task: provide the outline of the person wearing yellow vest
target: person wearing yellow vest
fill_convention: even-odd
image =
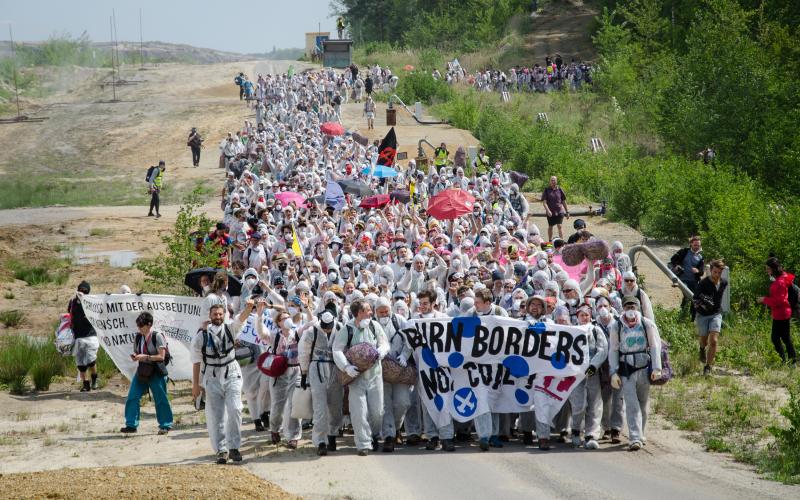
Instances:
[[[446,149],[446,145],[443,141],[440,146],[441,147],[436,148],[434,153],[435,157],[434,163],[437,168],[438,169],[447,165],[449,155],[449,151]]]
[[[489,156],[485,152],[485,148],[482,147],[473,162],[473,167],[474,175],[480,175],[488,173],[490,166]]]
[[[164,160],[161,160],[157,169],[153,171],[149,180],[149,189],[151,196],[150,208],[148,216],[154,216],[153,210],[155,207],[155,217],[160,219],[160,200],[159,196],[163,185],[163,175],[166,168]]]

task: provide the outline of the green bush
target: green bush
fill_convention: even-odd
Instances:
[[[25,313],[21,311],[17,310],[5,310],[0,312],[0,321],[5,327],[10,328],[16,327],[21,324],[25,317]]]
[[[21,336],[10,336],[5,339],[0,349],[0,383],[8,387],[9,391],[14,394],[21,394],[25,392],[26,386],[26,377],[34,358],[34,351],[29,340]]]
[[[773,451],[770,455],[770,460],[765,461],[766,468],[778,479],[788,483],[800,483],[800,389],[791,389],[789,403],[781,410],[781,414],[788,423],[788,427],[771,426],[767,429],[775,439]]]
[[[14,278],[20,280],[24,281],[29,285],[34,286],[52,283],[59,285],[65,284],[70,274],[68,267],[67,269],[68,262],[62,259],[52,259],[41,264],[31,263],[14,260],[8,262],[8,267],[14,274]]]
[[[395,93],[409,106],[418,101],[428,104],[447,101],[452,97],[452,89],[444,81],[434,79],[431,74],[425,71],[413,71],[401,78]]]
[[[31,379],[34,385],[35,390],[40,391],[45,391],[49,390],[52,380],[56,374],[56,368],[46,363],[40,362],[34,364],[30,371]]]

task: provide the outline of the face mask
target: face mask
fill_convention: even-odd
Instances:
[[[363,320],[359,323],[359,327],[362,329],[367,329],[370,323],[370,319],[368,318]]]
[[[297,315],[299,313],[299,309],[295,307],[288,307],[287,309],[289,314],[293,316]]]
[[[328,276],[329,281],[333,282],[337,281],[338,275],[335,273],[329,273]]]
[[[376,226],[372,223],[368,223],[366,229],[371,232],[374,231],[375,227]]]
[[[637,316],[637,311],[633,310],[626,310],[624,313],[625,318],[630,321],[633,321]]]
[[[387,263],[388,263],[389,259],[389,255],[387,254],[383,255],[381,257],[382,262]]]
[[[609,317],[610,316],[610,312],[607,307],[603,307],[597,310],[597,312],[598,316],[605,319]]]
[[[246,283],[249,287],[254,287],[258,280],[255,278],[247,278]]]
[[[210,285],[205,285],[207,286],[203,286],[203,291],[207,293],[210,292],[211,288]]]
[[[282,323],[282,327],[286,329],[290,329],[294,326],[292,321],[290,318],[286,318]]]
[[[386,327],[388,326],[391,320],[392,319],[388,316],[386,317],[384,317],[378,318],[378,322],[382,325],[380,326]]]
[[[319,278],[319,273],[315,272],[311,272],[313,273],[310,273],[311,279],[315,281]]]
[[[568,299],[567,302],[570,306],[574,307],[578,305],[578,299],[577,299],[571,298],[573,299]]]
[[[545,269],[547,266],[547,260],[545,259],[540,259],[537,261],[537,265],[539,269]]]
[[[513,303],[512,308],[515,309],[520,309],[522,302],[521,300],[514,300]]]

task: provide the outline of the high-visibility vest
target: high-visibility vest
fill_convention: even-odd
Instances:
[[[163,170],[159,168],[159,172],[153,181],[153,184],[156,188],[161,189],[162,185],[163,175]]]
[[[435,164],[437,166],[443,166],[447,164],[448,153],[445,149],[441,148],[437,148],[435,155],[436,155]]]

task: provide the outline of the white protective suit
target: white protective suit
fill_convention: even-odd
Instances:
[[[584,430],[585,440],[601,438],[600,423],[602,416],[602,398],[601,394],[599,369],[608,356],[608,342],[605,334],[599,326],[590,323],[582,326],[588,330],[588,346],[590,363],[597,371],[593,376],[584,378],[571,392],[569,398],[571,409],[571,428],[574,436]]]
[[[235,358],[234,345],[242,325],[238,318],[219,326],[209,325],[205,335],[202,330],[197,333],[191,344],[191,363],[201,363],[201,385],[205,389],[206,399],[205,413],[210,441],[215,453],[226,452],[232,449],[239,449],[241,445],[241,424],[243,407],[241,398],[242,384],[242,372]]]
[[[384,396],[382,435],[384,439],[395,437],[397,430],[401,425],[406,414],[411,405],[412,386],[405,384],[391,384],[384,382],[383,386]],[[389,342],[389,349],[388,356],[405,366],[412,353],[411,349],[400,330],[406,327],[406,321],[392,313],[388,318],[378,320],[383,327]]]
[[[360,374],[349,386],[349,408],[356,446],[358,450],[368,450],[372,448],[372,440],[378,437],[381,431],[383,414],[383,386],[381,365],[378,361],[372,368]],[[332,349],[335,363],[340,370],[347,371],[349,364],[345,356],[345,352],[350,346],[365,342],[377,347],[381,359],[389,352],[389,342],[383,329],[377,321],[369,320],[367,328],[359,328],[353,319],[344,324],[336,333]]]

